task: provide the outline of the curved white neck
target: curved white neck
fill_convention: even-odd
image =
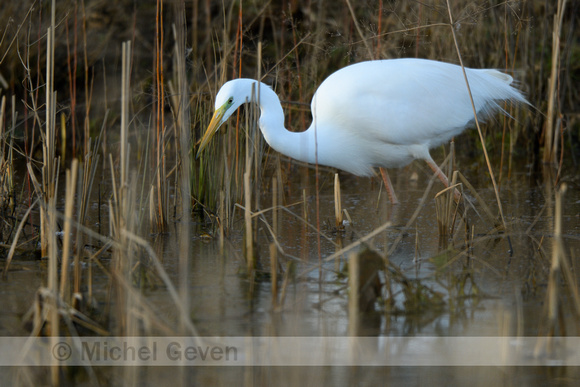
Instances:
[[[313,164],[317,162],[315,148],[317,144],[314,125],[311,125],[310,128],[303,132],[292,132],[286,129],[284,125],[284,113],[279,98],[271,88],[261,82],[258,105],[260,106],[261,114],[259,120],[259,126],[266,141],[271,147],[281,153],[297,160]]]

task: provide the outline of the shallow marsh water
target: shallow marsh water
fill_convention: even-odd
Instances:
[[[475,235],[470,264],[470,283],[461,263],[439,271],[437,262],[448,259],[464,248],[462,233],[445,249],[441,249],[433,196],[441,187],[436,183],[417,219],[410,227],[404,227],[420,202],[427,184],[428,176],[410,181],[408,177],[415,167],[394,172],[397,192],[402,200],[399,206],[388,205],[384,194],[379,198],[378,182],[342,174],[342,203],[354,222],[342,232],[333,232],[334,202],[330,175],[321,179],[320,216],[323,230],[332,240],[321,239],[321,255],[323,259],[336,251],[390,221],[394,225],[369,241],[376,250],[383,252],[391,248],[399,236],[403,237],[389,257],[409,278],[421,278],[423,284],[442,294],[445,303],[408,311],[390,314],[378,311],[363,318],[358,333],[363,336],[493,336],[513,335],[534,336],[546,333],[545,303],[554,219],[552,194],[527,170],[514,171],[511,180],[502,183],[502,202],[511,241],[512,254],[505,234],[494,233],[491,222],[482,220],[472,211],[469,216]],[[276,238],[286,253],[299,262],[293,279],[289,284],[284,304],[279,311],[273,311],[271,285],[268,279],[258,280],[251,295],[247,277],[239,274],[244,268],[241,231],[233,231],[221,253],[218,241],[194,239],[192,248],[191,293],[194,323],[203,335],[304,336],[347,336],[349,332],[347,279],[336,274],[344,265],[344,259],[324,263],[322,272],[310,269],[318,265],[318,235],[293,216],[281,211]],[[564,385],[572,385],[580,381],[580,370],[570,367],[312,367],[298,369],[281,367],[257,367],[250,369],[208,369],[190,372],[194,380],[230,384],[244,380],[246,385],[372,385],[387,383],[407,385],[437,384],[506,385],[542,385],[558,380]],[[571,262],[576,280],[580,227],[580,201],[577,178],[571,176],[564,199],[563,229],[567,255]],[[469,179],[496,214],[494,193],[486,176],[475,174]],[[268,270],[269,260],[267,231],[259,226],[261,263],[264,270]],[[569,335],[577,335],[578,323],[569,307],[564,313]],[[313,194],[308,196],[308,219],[316,219],[316,200]],[[303,195],[298,191],[286,198],[287,203],[299,202]],[[166,236],[165,246],[176,246],[177,233]],[[264,208],[268,207],[268,193],[264,193]],[[302,208],[298,205],[293,211],[301,216]],[[267,221],[271,223],[271,214],[266,214]],[[315,191],[312,177],[310,191]]]
[[[406,226],[425,192],[429,176],[415,165],[391,172],[401,205],[389,205],[377,179],[358,178],[341,173],[342,203],[353,221],[342,231],[333,230],[334,203],[331,174],[321,174],[319,209],[322,230],[329,238],[320,238],[320,253],[322,260],[388,222],[393,224],[367,242],[380,253],[389,252],[389,258],[408,277],[437,292],[443,301],[407,311],[401,292],[396,297],[397,313],[387,312],[377,303],[376,312],[363,316],[358,333],[362,336],[535,336],[546,332],[545,306],[554,218],[553,192],[525,167],[513,172],[510,180],[502,182],[501,194],[513,255],[506,234],[494,232],[492,222],[481,218],[472,210],[468,216],[474,241],[467,267],[465,255],[445,269],[441,266],[464,250],[465,231],[460,230],[446,248],[442,247],[438,231],[434,195],[442,186],[436,181],[415,222]],[[182,221],[191,221],[191,236],[180,235],[177,223],[170,224],[169,233],[150,237],[150,242],[171,278],[177,282],[179,266],[178,241],[186,236],[191,242],[190,273],[189,277],[192,320],[201,336],[349,336],[348,289],[344,268],[346,253],[319,268],[319,250],[317,233],[288,212],[280,211],[276,237],[286,256],[279,255],[281,267],[293,260],[295,268],[289,279],[284,300],[277,311],[273,308],[269,265],[269,244],[272,239],[264,225],[258,227],[259,274],[253,288],[244,272],[242,226],[231,229],[221,252],[218,237],[207,238],[201,226],[185,216]],[[149,385],[184,380],[206,385],[372,385],[389,382],[406,385],[437,384],[511,385],[518,383],[539,386],[558,379],[563,385],[572,385],[580,381],[580,370],[570,367],[217,367],[180,369],[156,367],[138,369],[135,380]],[[37,289],[43,282],[44,262],[33,257],[15,259],[8,280],[0,283],[2,316],[0,326],[3,335],[27,335],[27,329],[21,318],[31,306]],[[580,199],[577,176],[565,176],[568,188],[564,196],[563,230],[566,253],[578,281],[577,266],[580,230]],[[167,291],[162,285],[144,289],[147,298],[166,321],[177,321],[177,312]],[[302,203],[287,207],[300,217],[305,211],[311,223],[316,223],[316,201],[314,179],[311,171],[307,180],[307,206]],[[493,191],[485,174],[468,171],[469,179],[485,202],[497,213]],[[95,297],[102,303],[106,300],[107,277],[94,268]],[[123,385],[124,372],[121,368],[97,371],[107,383]],[[577,335],[578,323],[570,308],[564,310],[568,335]],[[300,203],[303,191],[295,185],[285,196],[285,203]],[[271,192],[265,192],[261,200],[264,208],[269,207]],[[272,225],[272,213],[267,211],[263,219]],[[408,179],[414,171],[418,171],[419,179]]]

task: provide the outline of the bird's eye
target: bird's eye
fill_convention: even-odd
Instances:
[[[233,102],[233,97],[230,97],[228,100],[228,104],[230,104],[230,106]]]

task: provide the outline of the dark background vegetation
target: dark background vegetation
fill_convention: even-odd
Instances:
[[[240,76],[257,77],[257,45],[262,42],[261,72],[266,82],[273,85],[283,101],[308,103],[316,88],[325,77],[345,65],[365,60],[407,57],[426,58],[459,63],[451,34],[446,3],[442,1],[349,1],[324,1],[199,1],[144,1],[58,0],[56,14],[55,87],[58,91],[59,113],[65,113],[68,134],[67,146],[76,148],[69,155],[80,156],[86,133],[96,135],[106,108],[111,110],[109,126],[113,128],[118,121],[121,41],[131,40],[133,44],[132,84],[134,96],[131,107],[135,113],[151,110],[156,96],[156,60],[160,56],[165,83],[174,76],[173,54],[174,36],[172,30],[176,14],[185,12],[187,27],[187,72],[192,103],[195,109],[193,122],[194,138],[198,138],[212,109],[212,96],[223,81]],[[452,1],[452,11],[462,57],[466,66],[496,68],[511,72],[538,111],[522,116],[521,129],[513,133],[523,152],[541,152],[552,54],[552,37],[557,1],[525,0],[521,1]],[[39,136],[33,136],[34,124],[28,111],[31,106],[30,99],[35,98],[38,109],[42,110],[45,60],[46,29],[50,22],[50,1],[5,2],[0,6],[2,95],[15,96],[20,114],[17,133],[22,141],[39,141]],[[562,118],[562,128],[566,129],[567,152],[577,152],[580,63],[578,24],[578,2],[568,2],[562,27],[556,114]],[[310,117],[306,105],[290,104],[286,119],[293,131],[306,129]],[[170,109],[169,93],[165,93],[165,108]],[[156,50],[156,42],[160,42],[161,50]]]

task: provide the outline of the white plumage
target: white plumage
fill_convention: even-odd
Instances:
[[[225,83],[216,96],[214,116],[201,142],[198,155],[216,131],[240,105],[250,100],[253,85],[259,85],[261,114],[259,124],[265,139],[270,146],[281,153],[301,161],[335,167],[360,176],[371,176],[373,167],[389,168],[405,166],[415,159],[425,159],[445,183],[447,179],[432,160],[428,150],[448,141],[463,131],[474,119],[472,106],[461,67],[453,64],[423,59],[394,59],[362,62],[348,66],[332,74],[320,85],[313,98],[311,105],[313,119],[310,128],[303,132],[291,132],[285,129],[283,111],[278,97],[267,85],[251,79],[237,79]],[[496,70],[465,68],[478,116],[485,116],[502,109],[498,103],[506,100],[527,103],[520,91],[511,86],[512,77]],[[388,177],[385,181],[389,189]]]

